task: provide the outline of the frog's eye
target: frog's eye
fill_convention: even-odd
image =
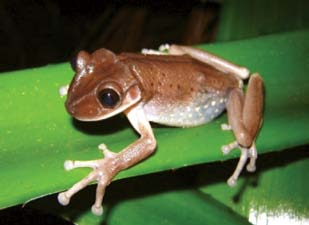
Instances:
[[[114,107],[119,103],[120,99],[120,97],[118,93],[114,90],[110,88],[108,88],[101,90],[98,94],[98,96],[99,100],[103,107],[109,108],[113,108]]]

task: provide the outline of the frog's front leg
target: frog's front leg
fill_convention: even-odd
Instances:
[[[228,184],[231,186],[235,185],[239,175],[243,168],[246,163],[247,159],[250,158],[250,162],[247,166],[247,171],[255,171],[255,162],[257,158],[257,153],[255,145],[255,140],[260,127],[262,122],[263,104],[263,82],[261,77],[257,74],[253,74],[249,80],[247,91],[245,97],[241,89],[234,89],[230,91],[228,98],[227,105],[227,109],[229,125],[233,132],[235,137],[236,141],[222,147],[223,154],[228,154],[232,149],[237,148],[241,148],[241,155],[237,166],[233,174],[228,180]]]
[[[156,148],[156,141],[153,134],[152,129],[144,113],[142,106],[136,106],[131,109],[129,109],[125,112],[130,122],[135,129],[141,136],[137,141],[130,145],[119,153],[114,153],[108,150],[104,144],[99,145],[99,147],[103,152],[105,157],[101,159],[89,161],[65,161],[65,168],[69,170],[80,167],[90,167],[94,169],[90,174],[74,185],[68,190],[59,194],[58,197],[59,202],[63,205],[69,204],[70,198],[76,193],[93,181],[97,181],[96,200],[92,208],[92,212],[97,215],[101,215],[103,213],[102,202],[105,190],[112,180],[120,171],[132,166],[149,156]]]

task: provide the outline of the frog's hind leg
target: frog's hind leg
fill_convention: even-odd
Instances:
[[[182,55],[186,54],[191,56],[193,58],[207,64],[212,66],[221,71],[225,73],[230,73],[236,75],[240,80],[247,79],[249,76],[249,70],[246,68],[239,66],[228,61],[222,58],[208,52],[195,48],[187,46],[164,44],[160,46],[158,50],[148,49],[143,49],[140,51],[144,54],[148,54],[165,55],[167,54],[172,55]],[[242,86],[242,81],[241,84]]]
[[[164,46],[160,48],[164,48],[164,47],[168,50],[169,54],[176,55],[180,55],[187,54],[191,56],[191,57],[214,67],[220,71],[227,73],[235,74],[238,78],[243,79],[247,79],[249,76],[249,71],[247,68],[239,66],[228,61],[222,58],[208,52],[195,48],[187,46],[173,45],[169,45],[171,46],[164,45]]]
[[[238,147],[241,151],[241,155],[237,166],[234,172],[230,178],[229,177],[228,183],[230,186],[234,186],[243,168],[246,163],[248,158],[250,158],[249,164],[247,166],[247,170],[251,172],[255,171],[255,162],[257,158],[257,153],[255,145],[255,140],[260,127],[262,122],[263,104],[263,82],[261,78],[258,74],[253,74],[249,80],[247,92],[245,96],[240,89],[233,89],[230,93],[228,99],[227,105],[227,109],[229,124],[234,134],[236,141],[222,147],[223,154],[228,154],[231,150]]]

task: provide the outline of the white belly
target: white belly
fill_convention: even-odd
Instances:
[[[190,127],[200,125],[206,123],[210,121],[219,115],[224,111],[226,103],[226,96],[218,93],[198,93],[188,104],[171,102],[169,103],[159,101],[155,102],[150,101],[150,102],[144,105],[144,110],[148,120],[154,122],[161,124],[172,126],[181,127]]]

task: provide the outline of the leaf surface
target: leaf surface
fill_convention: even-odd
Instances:
[[[104,142],[112,151],[119,151],[138,138],[125,118],[119,117],[105,121],[94,123],[83,123],[75,121],[65,112],[64,105],[65,98],[60,98],[58,92],[59,86],[67,84],[71,79],[73,73],[67,64],[62,64],[0,74],[0,178],[1,191],[0,196],[0,204],[1,208],[23,203],[32,199],[62,190],[67,188],[87,174],[89,169],[78,169],[71,172],[64,172],[63,163],[66,159],[86,160],[102,157],[97,148],[98,144]],[[252,71],[258,71],[264,79],[266,97],[264,123],[257,141],[257,146],[259,154],[305,144],[309,142],[309,70],[308,43],[309,31],[294,32],[267,36],[249,40],[238,41],[221,44],[199,46],[236,63],[245,66]],[[158,149],[153,156],[134,167],[120,173],[117,179],[145,174],[197,164],[228,159],[239,155],[238,150],[226,157],[219,151],[222,145],[233,141],[232,133],[221,131],[220,124],[227,121],[224,115],[210,123],[199,127],[186,129],[179,128],[159,127],[153,129],[158,142]]]

